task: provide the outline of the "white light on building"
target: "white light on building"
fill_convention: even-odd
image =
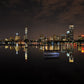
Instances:
[[[69,32],[71,31],[67,31],[67,34],[71,33]]]
[[[20,35],[18,34],[20,33],[16,33],[16,36]]]

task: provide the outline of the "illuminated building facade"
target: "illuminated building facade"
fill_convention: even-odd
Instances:
[[[9,39],[10,41],[14,41],[14,37],[10,37]]]
[[[15,40],[15,41],[19,41],[20,39],[19,33],[16,33]]]
[[[28,31],[28,27],[25,27],[25,40],[29,38],[27,38]]]
[[[84,40],[84,35],[80,35],[79,37],[78,35],[78,40]]]
[[[49,38],[50,41],[53,41],[53,37],[51,35]]]
[[[68,30],[66,35],[67,37],[67,41],[73,41],[74,39],[74,25],[69,25],[69,30]]]
[[[48,40],[48,38],[46,37],[44,39],[46,43]]]
[[[60,41],[60,36],[56,36],[56,41]]]
[[[60,41],[60,36],[58,36],[54,34],[53,37],[53,41]]]
[[[56,35],[54,33],[53,38],[53,40],[56,41]]]
[[[25,47],[28,47],[28,43],[27,45],[28,39],[28,35],[27,37],[28,33],[28,27],[26,25],[25,30],[25,39],[24,37],[25,43]]]
[[[40,37],[40,41],[43,42],[44,42],[45,36],[44,38],[44,34],[41,34]]]
[[[9,39],[7,38],[5,38],[5,41],[9,41]]]
[[[53,41],[59,41],[60,40],[60,36],[58,36],[54,34],[53,37]]]
[[[66,41],[66,35],[62,34],[60,38],[62,42],[63,41]]]

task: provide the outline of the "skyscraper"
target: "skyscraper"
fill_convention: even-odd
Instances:
[[[74,25],[69,25],[69,30],[67,32],[67,40],[69,41],[73,41],[74,39]]]
[[[26,25],[25,30],[25,40],[29,38],[27,38],[28,31],[28,27]]]
[[[25,41],[24,39],[25,43],[25,47],[28,47],[28,43],[27,45],[28,41],[28,35],[27,37],[28,31],[28,27],[26,25],[25,30]]]

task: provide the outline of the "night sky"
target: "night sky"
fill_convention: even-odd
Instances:
[[[79,34],[84,34],[84,4],[84,0],[0,0],[0,38],[10,37],[11,36],[15,36],[15,33],[19,31],[21,36],[24,35],[24,29],[27,24],[29,28],[29,39],[38,39],[40,35],[40,34],[44,34],[46,36],[52,36],[54,34],[58,35],[65,34],[68,29],[68,25],[70,24],[74,24],[75,26],[75,40]]]

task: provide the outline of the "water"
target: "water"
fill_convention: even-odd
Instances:
[[[25,46],[0,46],[0,72],[1,80],[14,80],[18,79],[22,80],[25,79],[31,80],[29,79],[36,80],[83,80],[84,78],[84,46],[74,46],[71,44],[63,44],[60,46],[61,45],[57,45],[51,46],[53,45],[47,46],[28,46],[28,48],[25,48]],[[51,50],[48,52],[55,53],[59,53],[59,56],[53,58],[51,54],[51,57],[47,57],[50,55],[45,55],[45,49],[46,51]],[[51,52],[52,51],[54,52]]]

